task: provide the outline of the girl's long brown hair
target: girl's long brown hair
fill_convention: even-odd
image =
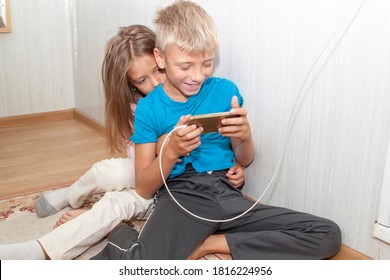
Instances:
[[[125,140],[129,138],[133,133],[134,129],[134,112],[130,109],[131,104],[137,104],[138,100],[144,96],[129,82],[127,74],[135,58],[146,54],[153,55],[153,50],[155,46],[155,35],[153,31],[146,26],[138,25],[133,25],[128,27],[122,27],[115,36],[108,41],[102,66],[102,78],[105,96],[105,121],[108,145],[112,153],[116,151],[123,152],[125,149]]]

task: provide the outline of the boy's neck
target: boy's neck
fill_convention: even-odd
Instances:
[[[173,100],[179,102],[186,102],[188,99],[190,97],[184,94],[179,90],[175,87],[167,80],[163,85],[163,88],[166,94]]]

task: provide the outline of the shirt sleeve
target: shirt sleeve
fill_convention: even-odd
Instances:
[[[154,128],[157,127],[157,123],[155,117],[153,113],[154,109],[149,102],[144,102],[145,99],[141,99],[138,104],[135,113],[134,129],[134,133],[129,140],[136,144],[153,143],[157,142],[158,135],[157,134],[157,130]]]

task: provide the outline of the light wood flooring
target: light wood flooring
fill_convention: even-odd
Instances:
[[[25,124],[21,123],[8,125],[1,124],[0,129],[0,199],[21,194],[65,186],[75,181],[95,163],[103,159],[122,156],[117,154],[113,155],[107,150],[105,137],[95,131],[85,124],[74,118],[59,120],[53,121],[44,119],[39,121]]]

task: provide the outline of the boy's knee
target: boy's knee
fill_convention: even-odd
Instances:
[[[327,221],[327,231],[325,235],[324,241],[322,245],[322,249],[324,258],[329,258],[335,255],[340,251],[342,243],[342,238],[341,231],[338,225],[332,221],[328,220]]]
[[[334,237],[334,254],[336,254],[341,248],[342,243],[342,239],[341,230],[337,224],[333,222],[331,222],[332,224],[332,230]]]

